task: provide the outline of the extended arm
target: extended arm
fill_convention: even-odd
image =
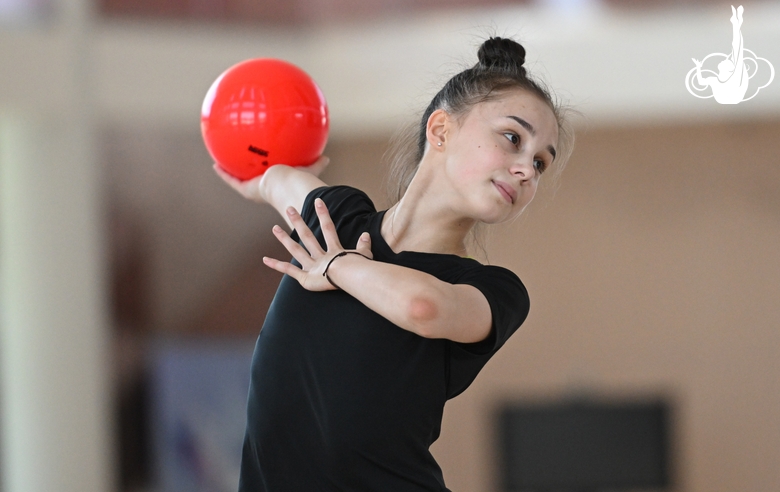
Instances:
[[[358,255],[347,255],[334,261],[327,273],[337,285],[371,309],[402,328],[427,338],[443,338],[465,343],[479,342],[489,335],[492,322],[492,316],[488,302],[482,293],[474,286],[462,284],[450,284],[424,272],[400,266],[366,259]]]
[[[284,218],[291,229],[295,227],[285,211],[290,205],[298,211],[302,210],[305,199],[312,190],[328,185],[317,177],[329,162],[329,158],[323,157],[310,167],[292,167],[284,165],[276,165],[267,170],[259,185],[260,193],[266,203],[271,204],[278,213]]]
[[[345,291],[399,327],[428,338],[444,338],[465,343],[477,342],[489,336],[492,320],[489,304],[481,292],[471,285],[452,285],[424,272],[391,264],[370,260],[358,255],[346,255],[335,260],[328,271],[330,277]],[[261,176],[248,181],[239,181],[223,171],[215,163],[214,170],[223,180],[243,196],[258,203],[270,203],[285,220],[292,230],[297,228],[302,240],[311,234],[297,212],[292,215],[285,213],[289,207],[299,211],[311,190],[327,185],[317,177],[330,161],[324,157],[311,166],[297,169],[281,165],[271,167]],[[279,229],[274,232],[290,251],[298,253],[297,259],[305,262],[306,251],[292,241],[288,235]],[[278,271],[300,278],[292,264],[266,258],[266,264]],[[335,230],[326,211],[317,209],[322,218],[327,217],[324,229],[328,229],[331,237],[335,236]],[[370,256],[370,246],[366,242],[367,252]]]
[[[327,267],[328,276],[334,283],[375,312],[402,328],[427,338],[444,338],[465,343],[476,342],[488,337],[492,323],[490,307],[483,294],[475,287],[468,285],[454,285],[441,281],[432,275],[413,269],[373,260],[370,241],[359,240],[354,251],[368,256],[349,254],[329,261],[344,249],[339,240],[336,228],[323,201],[318,197],[313,203],[327,246],[326,252],[293,206],[284,212],[289,224],[297,231],[303,246],[296,242],[280,228],[275,228],[274,233],[299,262],[303,268],[298,268],[291,264],[268,258],[263,259],[269,267],[293,277],[306,289],[314,291],[331,290],[335,288],[322,276]],[[290,172],[286,174],[299,178],[303,173]],[[270,202],[279,201],[269,195]],[[302,187],[315,186],[315,182]],[[281,197],[284,193],[275,195]]]
[[[292,167],[280,164],[271,166],[264,174],[246,181],[238,180],[221,169],[217,163],[212,166],[219,177],[245,198],[260,204],[269,204],[274,207],[291,228],[295,227],[284,212],[290,205],[301,211],[305,199],[311,190],[328,185],[318,178],[330,161],[327,157],[322,156],[313,164],[309,166]]]

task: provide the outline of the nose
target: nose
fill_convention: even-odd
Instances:
[[[536,172],[533,165],[533,156],[527,155],[522,155],[514,164],[511,170],[512,174],[519,177],[521,181],[525,181],[529,180],[535,176]]]

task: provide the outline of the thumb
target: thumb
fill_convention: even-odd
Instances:
[[[370,247],[371,241],[370,235],[368,232],[364,232],[360,237],[357,244],[356,249],[361,250],[365,250],[370,256],[373,260],[373,255],[371,249],[371,245]]]

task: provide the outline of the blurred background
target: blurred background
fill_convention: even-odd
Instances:
[[[476,48],[490,35],[512,36],[527,47],[527,68],[579,112],[575,152],[558,183],[545,183],[524,216],[491,232],[483,261],[513,269],[528,287],[533,302],[529,318],[466,391],[446,405],[441,437],[432,447],[452,491],[504,491],[499,413],[508,406],[567,402],[663,402],[667,417],[669,490],[684,492],[780,491],[780,82],[775,81],[750,100],[731,106],[693,97],[684,85],[693,60],[731,51],[730,3],[718,1],[476,0],[0,0],[0,477],[3,491],[235,491],[251,350],[282,275],[262,265],[261,256],[290,259],[270,229],[285,222],[269,207],[247,203],[216,177],[200,135],[199,112],[208,86],[228,67],[247,58],[278,57],[299,65],[317,81],[327,98],[332,118],[325,183],[351,185],[367,192],[380,211],[393,205],[382,192],[387,167],[382,157],[396,128],[417,117],[448,78],[476,61]],[[780,68],[780,1],[750,1],[744,5],[744,46]],[[770,80],[766,67],[755,78]]]

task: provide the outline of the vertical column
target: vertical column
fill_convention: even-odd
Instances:
[[[88,63],[89,1],[63,1],[58,4],[56,25],[44,35],[63,50],[67,69],[53,71],[61,78],[53,81],[68,99],[46,107],[36,106],[35,101],[0,101],[0,112],[0,377],[1,473],[3,492],[42,491],[102,492],[114,490],[114,466],[108,370],[108,317],[106,308],[103,225],[99,170],[95,148],[95,128],[86,86]]]

